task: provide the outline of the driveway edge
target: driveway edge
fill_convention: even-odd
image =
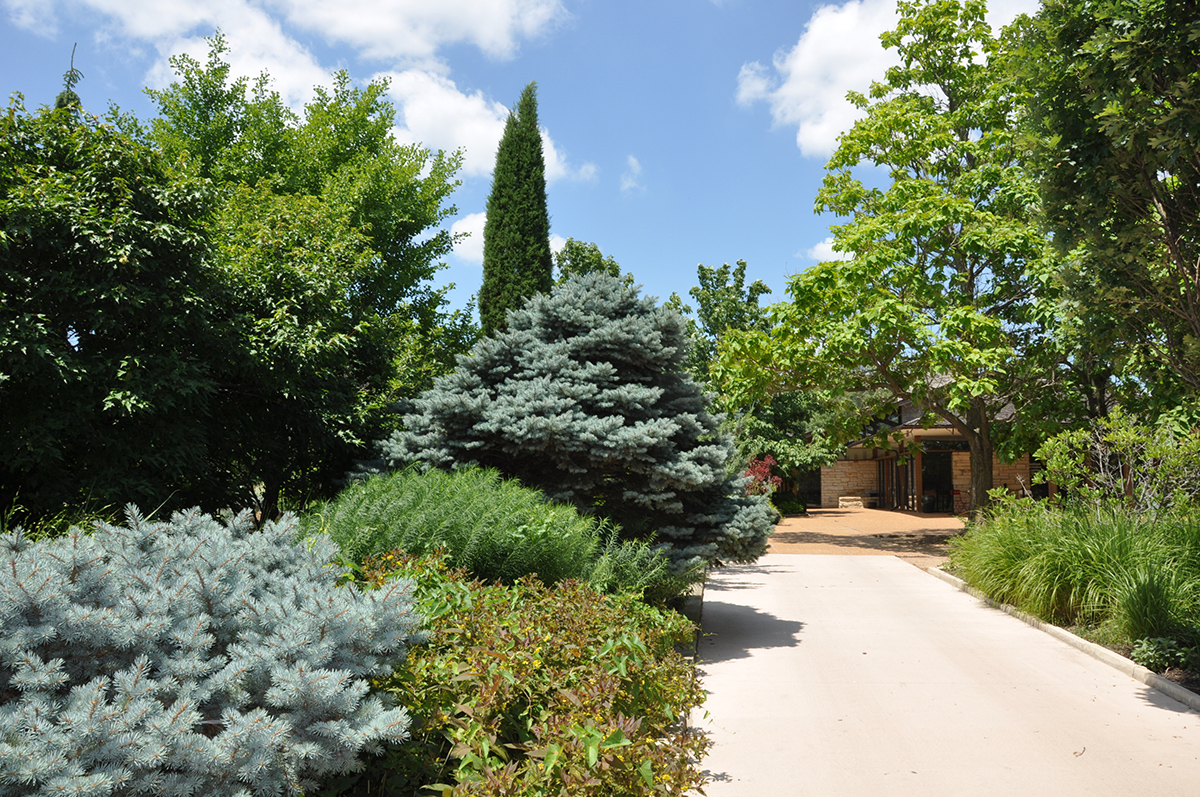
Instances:
[[[1168,696],[1200,713],[1200,696],[1193,692],[1167,679],[1104,647],[1083,639],[1061,628],[1009,605],[994,600],[962,580],[936,567],[924,568],[927,573],[988,604],[1065,643],[1099,661]]]

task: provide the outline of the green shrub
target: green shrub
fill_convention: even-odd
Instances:
[[[571,578],[588,581],[607,591],[644,591],[665,598],[696,579],[689,574],[673,575],[664,556],[644,542],[620,540],[615,530],[599,520],[579,514],[573,507],[547,502],[539,492],[501,478],[495,470],[472,469],[450,472],[433,470],[423,473],[412,468],[359,481],[306,517],[305,533],[326,532],[355,563],[398,548],[417,557],[444,549],[452,566],[463,568],[480,580],[510,583],[535,573],[546,585]]]
[[[1140,638],[1164,636],[1174,628],[1195,624],[1200,612],[1200,520],[1183,507],[1147,517],[1117,504],[1060,507],[1024,500],[1001,503],[962,536],[951,541],[951,566],[969,583],[993,597],[1048,620],[1069,625],[1112,624],[1129,644]]]
[[[368,694],[371,680],[393,672],[417,626],[411,586],[399,579],[372,591],[338,583],[343,575],[330,540],[318,537],[297,543],[290,515],[255,532],[248,512],[222,523],[196,511],[175,514],[167,524],[145,521],[130,507],[125,525],[98,524],[90,533],[76,527],[65,537],[32,543],[18,530],[0,536],[0,793],[6,795],[236,795],[262,797],[303,792],[325,777],[359,768],[358,754],[407,737],[408,715],[384,696]]]
[[[807,510],[806,505],[800,500],[789,494],[776,492],[771,495],[770,499],[772,504],[781,515],[805,514]]]
[[[442,795],[614,795],[681,795],[704,782],[698,764],[709,743],[687,727],[687,715],[705,699],[692,667],[675,649],[695,632],[690,623],[673,612],[657,610],[628,595],[603,595],[579,581],[547,586],[529,577],[509,586],[468,581],[462,571],[450,572],[437,560],[416,560],[389,554],[369,562],[363,576],[372,583],[386,583],[397,575],[419,583],[417,603],[431,625],[428,644],[412,648],[405,666],[377,685],[407,707],[414,718],[413,739],[368,763],[367,772],[332,785],[327,794],[386,795],[429,794],[421,788],[442,783]]]
[[[1152,637],[1139,640],[1133,647],[1131,657],[1136,663],[1153,671],[1160,673],[1170,668],[1182,666],[1187,657],[1187,652],[1175,639],[1163,637]]]

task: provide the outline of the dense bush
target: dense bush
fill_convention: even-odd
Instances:
[[[1145,423],[1117,408],[1108,415],[1095,421],[1087,428],[1064,431],[1044,443],[1036,454],[1045,462],[1045,469],[1039,478],[1057,485],[1069,495],[1072,502],[1100,506],[1117,502],[1137,512],[1150,513],[1193,504],[1200,499],[1200,435],[1183,423],[1170,424],[1171,416],[1164,415],[1157,426]]]
[[[630,537],[654,535],[681,567],[709,561],[752,561],[762,554],[777,516],[764,496],[747,496],[741,477],[731,477],[726,469],[734,455],[730,441],[721,434],[705,393],[683,369],[689,345],[683,318],[607,273],[597,271],[568,281],[509,315],[507,331],[481,341],[456,369],[415,400],[416,411],[404,417],[407,429],[385,443],[384,452],[394,465],[417,461],[439,468],[493,467],[552,498],[611,519]]]
[[[688,713],[702,703],[704,694],[689,663],[675,649],[692,638],[693,626],[675,613],[656,610],[629,596],[605,596],[576,581],[548,587],[529,577],[510,587],[467,581],[462,573],[447,572],[438,561],[416,561],[387,555],[371,561],[364,577],[385,586],[397,573],[417,581],[419,608],[432,624],[429,644],[412,648],[407,665],[379,684],[414,714],[414,739],[374,760],[365,774],[342,779],[329,793],[405,795],[429,792],[421,787],[442,783],[442,795],[528,795],[574,797],[593,795],[683,795],[704,781],[698,765],[708,741],[687,727]]]
[[[1000,504],[963,536],[952,540],[952,566],[968,582],[993,597],[1048,620],[1070,625],[1106,626],[1127,644],[1145,637],[1161,637],[1176,629],[1200,624],[1200,517],[1183,507],[1149,518],[1121,505],[1059,507],[1023,500]]]
[[[161,155],[74,109],[25,111],[17,94],[0,117],[0,407],[0,514],[20,503],[19,516],[38,519],[72,506],[148,501],[185,489],[203,469],[207,453],[206,428],[216,383],[204,353],[214,349],[214,280],[202,263],[206,248],[201,224],[212,208],[209,192],[203,182],[171,170]]]
[[[327,533],[341,548],[344,555],[356,562],[397,549],[420,556],[442,548],[453,566],[467,570],[476,578],[514,583],[521,577],[535,573],[546,585],[569,578],[589,581],[601,589],[641,591],[648,588],[655,598],[683,588],[684,583],[669,573],[666,560],[642,542],[617,540],[613,531],[595,518],[582,516],[570,505],[548,503],[539,492],[501,478],[495,470],[476,469],[421,472],[412,468],[375,477],[352,485],[333,500],[316,508],[303,521],[307,533]]]
[[[396,580],[375,591],[337,585],[345,569],[331,564],[338,552],[328,539],[314,538],[295,545],[295,527],[289,519],[253,532],[247,514],[224,524],[198,512],[175,515],[169,523],[147,522],[130,508],[126,526],[98,524],[92,534],[78,528],[53,541],[29,542],[19,530],[0,536],[0,791],[7,795],[66,793],[85,795],[163,794],[273,795],[311,788],[318,778],[359,768],[358,754],[407,738],[408,713],[368,694],[368,679],[392,673],[417,625],[409,582]]]

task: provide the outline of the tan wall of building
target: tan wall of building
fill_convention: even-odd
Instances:
[[[821,468],[821,507],[826,508],[836,508],[840,496],[864,496],[868,493],[878,492],[878,466],[876,460],[844,460]]]
[[[843,460],[821,469],[821,508],[837,508],[839,496],[864,496],[878,491],[878,466],[876,460]],[[1023,483],[1027,488],[1030,484],[1030,461],[1028,455],[1005,465],[993,457],[993,487],[1005,486],[1014,493],[1019,492]],[[968,452],[953,452],[951,461],[953,488],[957,491],[954,504],[956,513],[966,513],[970,505],[970,460]]]
[[[1004,486],[1015,494],[1020,492],[1023,484],[1027,489],[1030,485],[1030,457],[1026,455],[1006,465],[993,455],[993,488]],[[970,465],[968,452],[953,452],[952,460],[953,487],[958,493],[955,497],[955,512],[961,514],[967,512],[970,506]]]

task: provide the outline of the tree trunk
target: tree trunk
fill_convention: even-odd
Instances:
[[[988,494],[993,485],[993,447],[990,438],[989,418],[981,401],[972,401],[966,417],[968,429],[966,436],[969,443],[971,476],[970,515],[974,520],[979,514],[990,502]]]

